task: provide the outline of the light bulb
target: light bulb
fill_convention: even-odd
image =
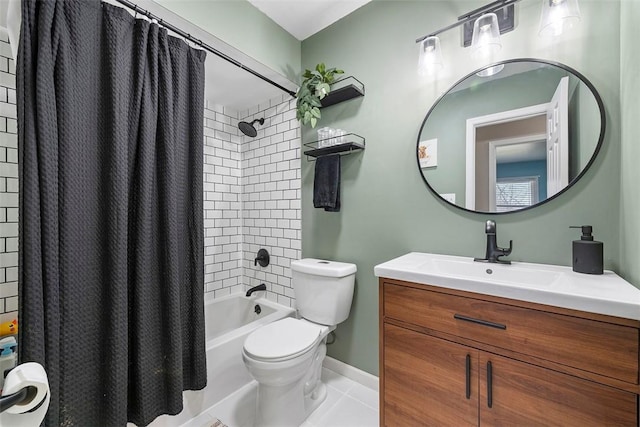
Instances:
[[[477,58],[489,57],[494,53],[501,49],[500,32],[497,17],[495,13],[488,13],[477,18],[474,24],[471,47],[472,47],[472,57]]]
[[[420,52],[418,64],[418,72],[422,75],[431,74],[442,68],[443,64],[439,38],[436,36],[431,36],[426,38],[419,44],[420,48]]]
[[[581,19],[579,8],[577,0],[543,0],[540,24],[539,34],[543,36],[549,35],[556,36],[563,34],[564,30],[570,28]]]

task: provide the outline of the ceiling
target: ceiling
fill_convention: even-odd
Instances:
[[[372,0],[247,0],[300,41],[328,26]],[[284,94],[282,90],[260,79],[209,52],[206,62],[206,77],[205,98],[237,111],[246,110],[266,100],[275,98]],[[189,29],[190,34],[197,36],[225,54],[292,91],[297,91],[297,85],[266,66],[225,43],[198,27],[161,7],[156,11],[166,15],[182,29]]]
[[[372,0],[247,0],[253,5],[292,35],[301,41],[307,38],[330,25],[364,5]]]

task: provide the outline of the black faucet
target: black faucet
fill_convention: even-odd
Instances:
[[[263,283],[259,285],[251,288],[246,292],[246,297],[250,297],[252,294],[253,293],[257,291],[266,291],[267,289],[265,284]]]
[[[511,264],[510,260],[501,260],[500,257],[510,255],[513,248],[512,243],[514,242],[510,239],[509,249],[497,247],[496,226],[495,220],[487,220],[485,226],[485,232],[487,235],[487,242],[485,258],[474,258],[474,261],[481,262]]]

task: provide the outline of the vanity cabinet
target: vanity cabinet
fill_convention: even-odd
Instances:
[[[594,382],[497,355],[482,352],[479,363],[480,377],[480,425],[496,425],[515,426],[519,425],[570,426],[637,426],[637,395],[627,391],[620,390]]]
[[[384,324],[383,336],[385,341],[384,384],[382,406],[386,422],[381,425],[413,426],[424,425],[445,426],[477,426],[478,416],[478,352],[471,348],[390,324]]]
[[[380,278],[380,390],[381,426],[470,426],[474,425],[505,426],[531,425],[558,426],[638,426],[638,378],[640,322],[631,320],[426,285]]]

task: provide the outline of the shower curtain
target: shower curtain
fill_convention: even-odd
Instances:
[[[51,404],[45,423],[50,426],[123,426],[129,421],[145,426],[160,414],[177,414],[182,408],[182,390],[201,389],[206,383],[203,312],[203,254],[202,159],[204,76],[204,53],[167,34],[166,30],[133,16],[123,9],[93,0],[23,1],[21,37],[18,64],[18,92],[20,167],[20,362],[35,361],[44,364],[50,381]]]

